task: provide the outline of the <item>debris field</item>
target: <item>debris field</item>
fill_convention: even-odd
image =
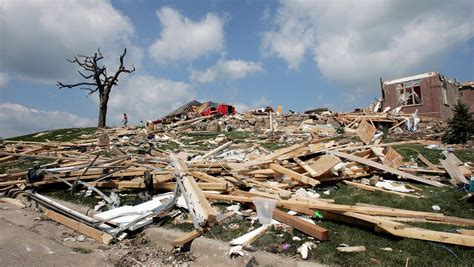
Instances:
[[[321,197],[317,189],[328,185],[343,184],[368,192],[383,192],[385,198],[408,198],[415,202],[426,197],[418,185],[456,189],[468,188],[473,169],[471,163],[461,161],[453,152],[453,147],[444,147],[438,140],[441,121],[422,118],[417,130],[406,126],[411,115],[372,112],[338,113],[318,109],[302,114],[283,114],[269,110],[256,111],[228,116],[209,116],[182,119],[157,127],[151,124],[144,127],[105,128],[71,141],[47,140],[43,142],[3,140],[0,144],[0,164],[4,166],[31,159],[36,162],[35,166],[25,169],[10,169],[0,175],[0,201],[12,203],[19,207],[25,207],[25,201],[37,202],[45,216],[99,242],[107,244],[121,242],[137,234],[145,227],[155,226],[166,220],[184,220],[192,224],[194,229],[173,241],[171,245],[175,247],[185,246],[214,227],[239,216],[258,222],[252,230],[229,241],[229,255],[233,257],[249,253],[246,249],[272,229],[295,229],[309,237],[298,244],[298,259],[306,259],[317,247],[317,243],[331,240],[332,231],[321,226],[319,222],[327,220],[402,238],[416,239],[470,248],[474,247],[474,219],[447,216],[435,205],[432,212],[402,209],[364,203],[338,204],[328,196]],[[69,195],[100,199],[90,214],[84,214],[68,207],[43,194],[42,191],[61,191]],[[432,162],[419,152],[416,158],[425,165],[421,167],[413,161],[407,162],[393,146],[415,144],[441,149],[442,157],[439,162]],[[454,225],[460,228],[458,232],[436,231],[413,225],[419,223]],[[334,249],[341,253],[363,253],[367,248],[360,244],[342,244]],[[123,203],[126,192],[139,192],[144,200],[139,204]],[[473,191],[466,190],[466,197],[452,201],[469,201]],[[382,141],[387,135],[398,137],[396,141]],[[302,239],[295,236],[293,240],[297,242]],[[232,225],[225,227],[232,232]]]

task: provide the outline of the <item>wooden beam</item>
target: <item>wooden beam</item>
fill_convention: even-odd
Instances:
[[[279,149],[268,155],[255,160],[245,162],[234,167],[234,170],[237,171],[243,170],[256,165],[259,165],[271,162],[276,158],[279,156],[286,154],[290,152],[301,148],[307,146],[308,142],[303,142],[291,146],[286,148]]]
[[[429,241],[458,245],[472,247],[474,247],[474,236],[452,233],[429,230],[408,225],[390,220],[372,216],[350,212],[346,212],[345,215],[367,221],[375,224],[377,228],[396,236],[405,237]]]
[[[391,194],[397,195],[403,197],[407,197],[420,198],[420,196],[413,195],[405,193],[392,191],[377,187],[373,186],[370,186],[358,183],[352,182],[345,180],[343,182],[349,185],[351,185],[360,189],[366,190],[369,191],[379,191]]]
[[[440,169],[430,161],[421,154],[418,154],[418,159],[428,166],[431,169],[436,171],[440,171]]]
[[[212,150],[196,160],[194,161],[202,161],[220,152],[226,148],[233,144],[233,141],[230,141]]]
[[[280,222],[288,225],[319,240],[325,241],[329,239],[329,231],[326,229],[317,225],[308,222],[300,218],[290,215],[287,213],[276,208],[273,211],[273,218]]]
[[[295,157],[295,158],[292,159],[307,172],[312,177],[317,177],[319,173],[312,168],[305,162],[301,160],[300,159]]]
[[[55,212],[51,210],[45,209],[45,215],[49,218],[74,230],[75,230],[96,240],[103,243],[108,244],[114,239],[110,234],[106,233],[82,223]]]
[[[307,176],[303,175],[291,170],[276,164],[272,163],[268,166],[275,171],[286,175],[300,182],[305,184],[309,184],[313,186],[320,184],[320,182]]]
[[[188,243],[201,236],[203,232],[196,229],[194,229],[194,230],[179,237],[171,241],[172,246],[176,247],[178,246],[182,246]]]
[[[221,183],[225,181],[224,179],[221,179],[207,174],[202,172],[190,172],[190,175],[201,180],[205,182],[214,183]]]
[[[409,179],[438,187],[443,187],[444,185],[436,181],[433,181],[425,179],[415,176],[415,175],[404,172],[391,167],[386,166],[382,164],[366,159],[349,154],[337,151],[331,151],[327,152],[338,157],[344,158],[349,160],[358,162],[387,172],[397,175],[401,176],[403,178]]]
[[[335,212],[352,212],[369,215],[398,217],[415,218],[421,218],[434,221],[448,222],[451,224],[455,224],[463,226],[474,227],[474,220],[456,217],[446,216],[441,213],[426,212],[407,210],[385,207],[366,207],[345,205],[319,202],[298,201],[288,200],[276,200],[276,205],[279,207],[283,207],[297,211],[308,209]],[[251,197],[228,195],[222,195],[205,193],[206,198],[212,200],[235,201],[245,203],[253,202]]]
[[[440,162],[441,164],[452,179],[452,183],[457,184],[467,184],[468,182],[466,178],[464,176],[460,171],[455,163],[451,160],[449,159],[445,159],[447,160],[440,159]]]

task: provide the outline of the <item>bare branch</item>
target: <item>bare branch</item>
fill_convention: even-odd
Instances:
[[[83,78],[88,79],[92,78],[94,75],[95,74],[91,74],[87,76],[85,75],[80,71],[77,72],[83,77]]]
[[[64,84],[58,81],[57,82],[57,86],[60,88],[71,88],[83,85],[88,85],[95,86],[98,84],[94,83],[85,82],[73,84]]]
[[[81,87],[80,89],[89,91],[89,94],[88,92],[87,96],[91,95],[97,91],[98,91],[99,88],[98,87],[94,89],[88,88],[83,88]]]

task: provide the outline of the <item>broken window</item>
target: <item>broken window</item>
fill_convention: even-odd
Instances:
[[[422,104],[421,89],[421,85],[419,80],[414,80],[416,81],[411,81],[403,83],[399,83],[396,87],[398,95],[398,106],[402,106],[417,105]]]

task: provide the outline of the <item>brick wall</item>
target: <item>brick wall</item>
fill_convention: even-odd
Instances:
[[[422,102],[421,104],[406,106],[402,108],[402,112],[406,114],[414,113],[418,108],[418,115],[426,117],[429,117],[446,119],[452,116],[452,108],[459,97],[459,90],[456,85],[446,80],[444,83],[439,75],[432,76],[420,79],[421,95]],[[393,109],[397,107],[398,99],[397,84],[391,84],[387,85],[383,85],[383,88],[385,96],[384,108],[389,106]],[[444,103],[443,90],[443,85],[445,85],[447,89],[447,104]]]

